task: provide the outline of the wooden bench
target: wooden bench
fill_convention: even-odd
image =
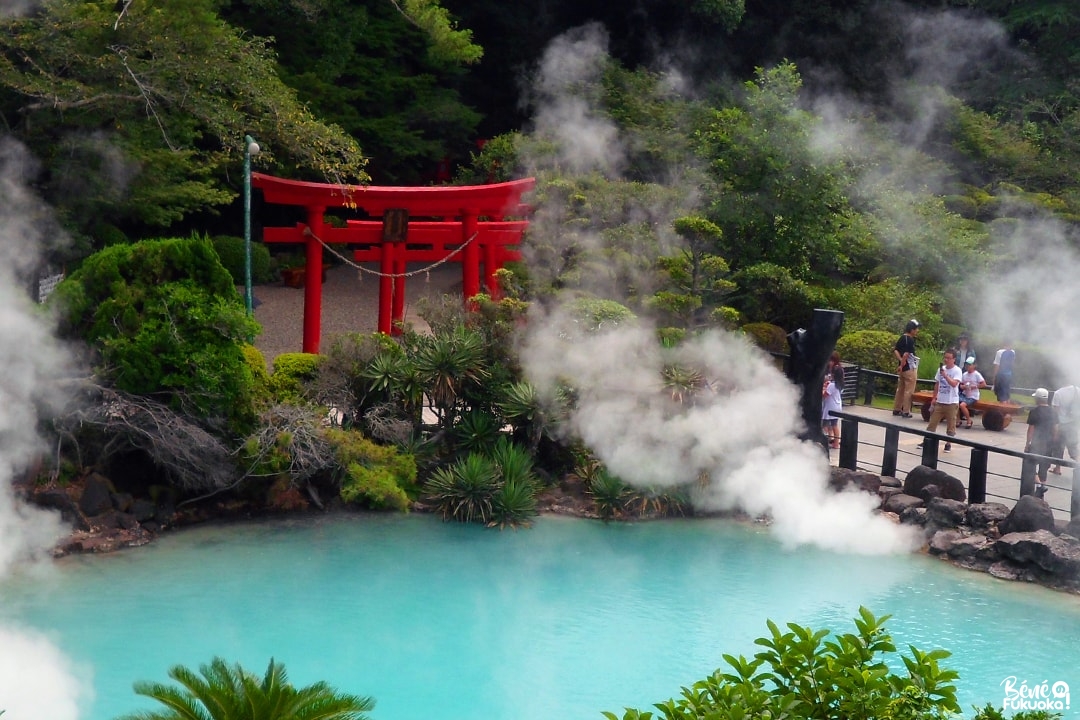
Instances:
[[[969,406],[971,411],[982,413],[982,424],[985,429],[995,431],[1005,430],[1011,422],[1013,416],[1025,413],[1025,407],[1019,404],[1010,402],[999,402],[995,400],[985,400],[981,399]],[[934,394],[932,391],[916,391],[912,397],[912,405],[921,404],[921,414],[924,420],[929,421]],[[961,419],[958,415],[958,425]]]

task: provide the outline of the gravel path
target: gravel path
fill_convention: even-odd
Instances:
[[[328,268],[322,292],[322,328],[320,350],[328,348],[335,335],[348,332],[374,332],[377,328],[379,278],[346,265]],[[258,304],[253,314],[262,327],[262,333],[256,338],[255,345],[264,355],[269,366],[278,354],[302,351],[304,290],[278,284],[255,286],[253,295]],[[405,322],[422,331],[428,327],[415,313],[417,299],[423,297],[437,297],[443,294],[461,294],[462,281],[460,264],[448,263],[429,273],[407,278],[406,285]],[[407,269],[412,271],[420,267],[410,265]]]

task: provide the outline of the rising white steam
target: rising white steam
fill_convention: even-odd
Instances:
[[[608,176],[615,176],[623,165],[624,155],[617,140],[618,130],[609,119],[596,112],[594,99],[585,92],[586,85],[599,77],[607,56],[607,33],[601,25],[592,23],[558,36],[545,53],[537,76],[526,94],[535,109],[534,132],[539,136],[552,141],[559,150],[558,164],[572,174],[598,171]]]
[[[595,333],[583,332],[569,313],[558,308],[534,309],[522,347],[523,366],[530,380],[549,397],[561,382],[574,387],[577,401],[567,431],[583,439],[609,470],[636,487],[666,488],[691,483],[697,488],[694,505],[704,510],[741,509],[756,515],[771,515],[776,534],[788,545],[808,543],[835,550],[866,553],[908,551],[914,543],[911,532],[874,513],[874,498],[856,493],[835,493],[827,488],[828,465],[820,447],[800,442],[797,389],[765,357],[737,336],[717,331],[670,350],[661,349],[653,329],[644,325],[623,325]],[[585,88],[597,77],[606,58],[606,34],[596,26],[586,26],[556,40],[545,54],[536,83],[536,133],[560,146],[555,162],[561,175],[597,173],[613,177],[625,156],[615,125],[591,108]],[[586,232],[566,233],[558,230],[564,208],[539,206],[529,232],[540,244],[573,252],[566,242],[598,248],[602,242]],[[701,370],[712,388],[691,402],[674,400],[661,384],[661,371],[671,363]],[[678,213],[690,212],[690,208],[670,208],[665,218],[654,208],[618,209],[625,217],[646,217],[661,235]],[[532,257],[530,271],[539,277],[551,272],[541,257]],[[697,198],[697,187],[685,187],[680,194],[687,199]]]
[[[1052,219],[1010,220],[1013,231],[1000,241],[996,254],[1000,262],[992,272],[972,279],[976,294],[970,309],[976,318],[975,325],[983,335],[1044,348],[1046,359],[1056,371],[1061,385],[1080,384],[1080,324],[1076,321],[1080,305],[1080,236],[1060,222]],[[982,364],[989,371],[994,348],[988,347],[983,351],[987,358]],[[1018,354],[1018,366],[1023,367],[1023,351]]]
[[[544,395],[552,396],[559,383],[569,383],[576,391],[576,407],[567,430],[585,441],[612,472],[635,487],[665,489],[688,484],[695,486],[694,506],[702,510],[740,509],[772,518],[774,532],[788,545],[812,544],[831,550],[865,553],[910,551],[913,539],[907,530],[874,513],[875,500],[866,494],[850,492],[837,494],[827,488],[828,465],[820,446],[798,441],[797,391],[768,358],[737,336],[715,331],[674,349],[662,349],[652,328],[634,323],[595,333],[582,332],[568,315],[558,311],[551,316],[532,316],[524,353],[526,373]],[[701,370],[710,387],[693,398],[676,399],[661,384],[661,370],[670,363]]]
[[[38,5],[37,0],[0,0],[0,17],[19,16],[25,14]]]
[[[38,264],[46,237],[52,242],[61,237],[46,207],[25,188],[34,168],[26,149],[10,139],[0,139],[0,335],[4,340],[0,345],[0,474],[0,584],[19,567],[47,557],[63,531],[57,514],[29,507],[15,497],[12,484],[46,451],[36,431],[40,408],[47,408],[60,401],[57,385],[69,358],[55,339],[46,315],[29,298],[26,278]],[[4,720],[38,719],[75,720],[81,684],[72,677],[70,664],[50,641],[31,631],[0,626],[0,709],[5,711]]]

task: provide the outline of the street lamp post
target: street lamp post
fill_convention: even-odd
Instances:
[[[245,302],[246,310],[249,316],[253,314],[252,268],[251,247],[251,156],[259,153],[260,147],[250,135],[245,135],[244,170],[244,207],[245,275]]]

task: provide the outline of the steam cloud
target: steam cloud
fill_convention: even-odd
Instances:
[[[798,441],[797,389],[760,353],[738,336],[717,330],[671,350],[659,347],[654,329],[645,324],[624,325],[594,333],[584,332],[564,308],[534,308],[522,347],[523,366],[531,381],[549,398],[562,381],[573,386],[577,399],[568,430],[582,439],[613,473],[636,487],[661,490],[690,483],[695,488],[694,505],[704,510],[738,509],[771,516],[775,533],[788,545],[810,543],[829,549],[864,553],[905,552],[914,546],[910,532],[873,512],[874,499],[855,493],[835,493],[827,488],[828,466],[820,447]],[[578,29],[553,42],[540,65],[532,97],[538,105],[534,132],[560,147],[555,161],[560,171],[615,177],[625,156],[617,127],[589,107],[581,88],[598,75],[606,53],[606,34],[596,25]],[[585,232],[561,233],[556,229],[562,208],[538,207],[529,234],[565,252],[575,245],[600,246],[601,240]],[[713,388],[692,401],[676,402],[661,388],[661,370],[671,364],[700,369]],[[646,219],[662,231],[676,216],[657,217],[657,208],[622,210]],[[540,277],[551,270],[539,256],[530,258],[530,270]],[[697,198],[697,187],[687,186],[678,194],[687,199]],[[542,171],[541,160],[529,159]]]
[[[1061,385],[1080,384],[1080,328],[1075,320],[1080,301],[1080,287],[1075,280],[1080,274],[1080,237],[1060,222],[1052,219],[1034,217],[1016,223],[1013,232],[1001,240],[998,252],[1006,260],[1004,269],[977,279],[972,307],[982,334],[1017,343],[1034,344],[1051,350],[1046,359],[1052,366]],[[980,356],[982,367],[989,369],[995,347],[984,347]],[[1018,354],[1018,366],[1025,360],[1022,349]]]
[[[46,557],[63,532],[57,514],[28,507],[14,496],[12,484],[45,450],[36,432],[39,407],[47,407],[60,401],[56,383],[69,359],[54,337],[43,312],[30,301],[25,281],[40,261],[44,237],[60,238],[46,207],[25,188],[34,171],[34,164],[23,146],[7,138],[0,140],[0,248],[0,338],[0,350],[0,454],[0,584],[6,581],[18,568]],[[51,718],[57,720],[75,720],[82,684],[73,677],[70,663],[49,640],[32,631],[0,626],[0,709],[5,710],[5,719]]]

